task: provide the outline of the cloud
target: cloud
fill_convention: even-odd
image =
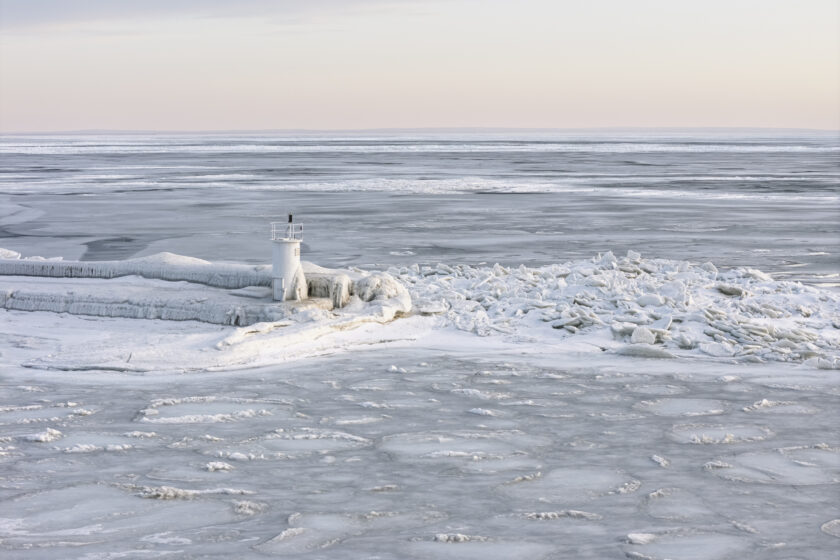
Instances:
[[[375,8],[382,8],[395,3],[382,0],[0,0],[0,29],[23,29],[57,25],[120,22],[178,17],[204,18],[225,17],[261,17],[280,23],[295,23],[323,13],[340,13]]]

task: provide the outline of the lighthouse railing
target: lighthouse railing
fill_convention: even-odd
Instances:
[[[303,236],[303,224],[283,222],[271,222],[271,240],[302,240]]]

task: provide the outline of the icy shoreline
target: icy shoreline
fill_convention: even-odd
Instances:
[[[244,328],[203,344],[218,350],[243,345],[268,362],[271,349],[306,346],[326,334],[341,340],[341,332],[369,322],[384,323],[412,314],[434,329],[451,328],[485,336],[587,346],[591,351],[650,358],[688,357],[756,362],[775,361],[798,363],[821,369],[840,369],[840,295],[794,282],[777,281],[757,270],[744,267],[720,272],[711,262],[698,265],[683,261],[648,259],[633,251],[618,259],[611,252],[594,258],[535,268],[521,267],[452,265],[393,267],[384,272],[326,269],[305,263],[310,299],[301,302],[273,303],[269,295],[270,267],[219,263],[168,254],[126,261],[82,262],[23,259],[16,253],[2,250],[0,264],[0,307],[9,311],[47,311],[91,316],[198,321]],[[235,359],[252,363],[243,347]],[[231,358],[217,357],[214,367],[230,363]],[[413,326],[403,326],[409,337]]]

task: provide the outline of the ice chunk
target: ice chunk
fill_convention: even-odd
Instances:
[[[433,540],[437,542],[454,543],[477,542],[486,542],[490,540],[488,537],[475,535],[468,535],[460,533],[439,533],[434,536]]]
[[[701,264],[699,268],[710,274],[712,278],[716,278],[718,274],[718,270],[714,264],[710,262],[708,262]]]
[[[25,436],[23,437],[26,441],[42,443],[46,443],[55,441],[63,437],[63,433],[58,430],[51,428],[47,428],[45,431]]]
[[[637,344],[654,344],[656,340],[656,336],[647,328],[640,326],[634,329],[630,339],[632,343]]]
[[[9,260],[17,260],[21,258],[21,254],[18,252],[6,249],[0,248],[0,259]]]
[[[175,487],[168,486],[150,487],[144,486],[137,488],[139,496],[143,498],[162,500],[192,500],[201,496],[214,495],[243,495],[254,494],[254,492],[242,489],[222,488],[199,490],[184,489]]]
[[[350,298],[350,292],[352,285],[350,278],[345,274],[339,274],[333,277],[332,277],[329,288],[329,296],[335,308],[343,308],[348,302]]]
[[[641,295],[636,301],[641,306],[660,306],[664,304],[664,300],[662,296],[652,293]]]
[[[660,466],[664,468],[666,468],[670,466],[670,461],[667,459],[659,455],[652,455],[651,460]]]
[[[742,297],[747,294],[747,292],[744,287],[736,285],[719,283],[715,287],[718,291],[725,295]]]
[[[716,357],[729,357],[733,356],[735,352],[733,346],[727,343],[711,342],[709,343],[703,343],[699,345],[700,350],[708,355]]]
[[[820,527],[822,532],[829,535],[840,538],[840,519],[834,519],[825,523]]]
[[[296,270],[292,283],[291,295],[290,300],[300,301],[308,298],[309,290],[307,283],[302,267],[299,266]]]
[[[654,534],[648,533],[629,533],[626,538],[627,542],[631,544],[638,545],[643,545],[648,544],[654,541],[658,537]]]
[[[388,299],[400,296],[405,293],[405,289],[390,274],[384,273],[372,273],[356,282],[354,289],[356,294],[364,301],[368,302],[374,299]]]

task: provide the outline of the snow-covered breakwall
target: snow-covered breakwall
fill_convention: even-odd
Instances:
[[[176,320],[193,320],[224,325],[241,326],[299,318],[303,310],[327,310],[343,308],[355,298],[365,304],[363,313],[373,312],[379,317],[391,317],[411,310],[411,300],[403,286],[387,274],[325,269],[309,263],[303,263],[310,301],[277,303],[271,299],[271,266],[220,264],[168,253],[124,261],[83,262],[35,259],[21,259],[18,253],[0,249],[0,277],[5,277],[0,286],[0,309],[23,311],[45,311],[104,317]]]
[[[627,355],[653,357],[702,356],[743,361],[810,362],[819,368],[840,368],[840,293],[774,279],[758,270],[742,268],[720,271],[712,264],[646,258],[631,250],[624,258],[608,253],[595,258],[533,268],[525,267],[451,265],[394,267],[388,273],[325,269],[303,262],[308,292],[322,310],[346,308],[347,313],[373,314],[385,321],[410,311],[435,316],[438,327],[452,327],[482,335],[541,336],[550,345],[571,335],[601,349]],[[243,326],[259,322],[285,320],[295,313],[294,304],[280,304],[270,299],[270,267],[214,263],[168,254],[127,261],[86,263],[19,259],[1,250],[0,271],[0,309],[38,310],[102,316],[193,320]]]
[[[202,297],[196,295],[194,290],[186,294],[173,293],[154,285],[142,286],[135,284],[130,287],[123,285],[118,291],[111,287],[104,289],[99,286],[74,284],[62,289],[52,286],[43,286],[39,283],[25,288],[15,289],[0,289],[0,309],[23,311],[45,311],[89,316],[171,320],[178,321],[191,320],[224,325],[245,326],[260,322],[278,321],[286,318],[290,313],[288,306],[282,304],[262,303],[244,303],[226,294],[206,294]],[[305,302],[306,306],[317,306],[318,299]]]
[[[121,261],[74,261],[8,258],[0,259],[0,276],[32,276],[36,277],[109,279],[127,276],[138,276],[150,279],[158,279],[170,281],[185,281],[214,287],[233,289],[251,286],[271,286],[271,266],[215,263],[195,258],[168,253],[160,253],[151,256]],[[13,256],[17,254],[5,250],[0,256]]]

